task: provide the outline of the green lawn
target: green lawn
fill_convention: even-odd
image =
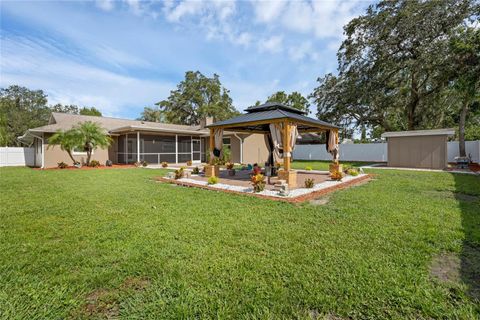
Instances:
[[[310,167],[314,170],[318,170],[327,171],[329,170],[329,164],[333,163],[330,161],[317,161],[301,160],[297,160],[293,162],[292,163],[292,168],[297,169],[306,169],[306,167]],[[357,167],[367,165],[372,163],[370,162],[351,162],[341,161],[339,162],[345,166],[353,166]]]
[[[117,317],[130,319],[189,318],[289,318],[422,319],[478,319],[480,313],[478,297],[478,264],[472,264],[480,246],[480,201],[480,182],[479,177],[444,173],[378,170],[375,180],[367,184],[334,193],[327,205],[315,206],[308,203],[299,205],[153,182],[152,177],[163,174],[162,170],[136,169],[41,171],[24,168],[1,168],[0,173],[0,319],[48,319]],[[458,281],[444,282],[434,279],[429,270],[432,260],[440,254],[452,255],[460,259]]]

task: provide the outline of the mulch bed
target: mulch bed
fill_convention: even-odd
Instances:
[[[371,179],[374,175],[368,174],[367,175],[333,186],[325,188],[321,190],[311,192],[307,194],[289,198],[285,197],[277,197],[265,195],[254,193],[249,193],[231,190],[220,189],[196,184],[169,179],[162,177],[156,177],[155,180],[160,182],[164,182],[178,185],[182,186],[198,188],[215,191],[249,196],[277,201],[280,201],[292,203],[299,203],[314,199],[329,193],[349,187],[358,184],[363,183]]]
[[[135,168],[136,166],[132,164],[114,164],[111,166],[107,166],[101,165],[97,167],[93,167],[83,166],[79,168],[73,166],[69,166],[65,168],[51,167],[53,168],[32,168],[35,170],[85,170],[106,169],[116,169],[123,168],[121,169],[131,168]]]

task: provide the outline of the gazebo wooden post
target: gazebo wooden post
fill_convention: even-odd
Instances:
[[[214,161],[213,162],[214,158],[213,153],[215,144],[214,129],[212,128],[210,129],[209,144],[209,164],[212,165],[213,165]]]
[[[214,157],[213,153],[215,146],[215,140],[214,129],[210,127],[209,146],[209,164],[205,166],[205,176],[208,177],[215,176],[219,177],[219,167],[215,165],[214,164]]]

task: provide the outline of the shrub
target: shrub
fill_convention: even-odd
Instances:
[[[167,162],[163,162],[162,161],[161,166],[164,168],[168,167],[168,163]]]
[[[197,167],[193,168],[192,170],[192,174],[199,174],[200,172],[198,165]]]
[[[314,179],[308,178],[306,179],[305,180],[304,184],[306,188],[313,188],[314,186]]]
[[[226,164],[226,168],[230,170],[234,168],[234,163],[231,162],[227,162]]]
[[[343,172],[339,171],[340,170],[336,170],[330,173],[330,175],[331,179],[334,180],[340,181],[343,177]]]
[[[260,192],[264,190],[266,184],[264,175],[260,174],[253,175],[251,179],[251,181],[253,188],[254,192]]]
[[[67,168],[69,166],[64,162],[63,161],[58,163],[58,168],[63,169]]]
[[[148,165],[149,164],[145,161],[142,161],[141,163],[143,167],[147,167]]]
[[[96,167],[100,166],[100,162],[96,160],[91,160],[89,164],[90,167]]]
[[[214,176],[212,176],[208,178],[208,182],[206,182],[210,185],[213,185],[218,183],[219,180],[218,177]]]
[[[358,176],[359,174],[359,170],[356,168],[351,168],[347,170],[347,174],[351,175],[352,176]]]
[[[312,171],[312,167],[311,166],[307,166],[306,165],[305,170],[310,171]]]
[[[181,179],[183,177],[184,173],[184,168],[182,167],[179,169],[175,170],[175,179]]]
[[[189,160],[186,162],[187,166],[192,166],[192,162],[193,161]]]

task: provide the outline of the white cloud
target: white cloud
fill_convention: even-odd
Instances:
[[[314,47],[311,41],[306,41],[297,45],[293,46],[289,48],[288,52],[293,61],[297,61],[302,60],[306,58],[308,58],[316,62],[319,58],[319,54],[317,53],[317,49],[315,48]]]
[[[96,6],[105,11],[109,11],[113,10],[114,6],[114,1],[112,0],[96,0]]]
[[[252,2],[254,9],[256,20],[260,22],[270,22],[275,19],[280,15],[286,4],[286,1],[270,1],[261,0]]]
[[[51,45],[40,41],[33,41],[18,37],[2,37],[2,58],[0,64],[2,75],[0,82],[1,87],[18,84],[32,88],[43,88],[49,95],[49,103],[71,103],[98,107],[106,115],[118,115],[128,107],[135,106],[140,113],[144,106],[154,104],[159,98],[167,96],[169,91],[176,84],[165,82],[160,82],[141,79],[116,73],[97,67],[78,62],[70,56],[59,57],[58,52],[50,50]]]
[[[283,46],[282,45],[283,41],[283,37],[281,36],[275,35],[277,36],[271,36],[270,38],[262,40],[258,43],[260,51],[265,52],[277,53],[283,50]]]
[[[299,0],[290,2],[280,1],[258,1],[252,2],[255,15],[257,21],[267,24],[271,27],[274,25],[282,26],[288,30],[303,33],[313,33],[317,38],[342,37],[343,26],[352,18],[357,15],[364,5],[361,0],[343,1],[338,0],[324,1],[311,1]]]
[[[221,21],[223,21],[235,13],[235,1],[206,1],[184,0],[175,5],[175,3],[169,2],[165,2],[163,10],[167,20],[171,22],[179,22],[182,18],[190,16],[204,16],[215,17]]]

